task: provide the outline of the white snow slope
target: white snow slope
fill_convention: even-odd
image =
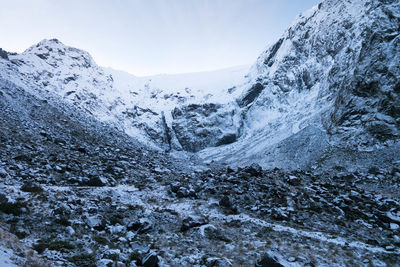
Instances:
[[[250,66],[244,66],[215,71],[174,75],[160,75],[144,77],[137,77],[128,73],[98,66],[87,52],[67,46],[55,39],[41,41],[20,54],[9,55],[9,61],[0,58],[0,75],[44,98],[54,98],[74,105],[94,116],[101,121],[111,124],[143,142],[156,147],[162,146],[164,135],[164,130],[162,126],[162,112],[164,112],[168,124],[170,122],[170,115],[173,108],[193,103],[226,103],[231,101],[239,95],[246,80],[245,76]]]
[[[296,19],[279,40],[261,55],[251,69],[250,78],[253,84],[258,84],[262,89],[260,93],[251,88],[243,93],[242,100],[255,91],[255,99],[243,107],[244,118],[241,139],[228,147],[208,148],[199,153],[206,159],[217,159],[234,164],[259,163],[265,167],[284,167],[301,168],[317,159],[328,145],[334,145],[338,141],[331,138],[341,136],[340,143],[362,150],[372,150],[380,147],[376,139],[385,140],[384,145],[390,146],[399,136],[398,126],[395,122],[400,103],[394,101],[399,80],[391,77],[399,77],[399,47],[400,39],[398,29],[400,14],[400,2],[393,0],[384,1],[374,0],[325,0],[319,5],[300,15]],[[370,92],[373,85],[375,91]]]

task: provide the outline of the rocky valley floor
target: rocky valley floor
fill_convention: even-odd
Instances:
[[[162,266],[253,266],[267,253],[285,266],[347,265],[352,266],[393,266],[400,261],[400,240],[399,236],[400,212],[400,202],[396,181],[399,177],[386,174],[394,184],[379,184],[379,174],[349,174],[332,178],[315,176],[305,172],[285,173],[279,170],[263,171],[256,166],[235,170],[228,168],[199,170],[186,174],[177,174],[168,169],[155,168],[144,177],[136,177],[114,185],[56,185],[40,183],[34,179],[27,181],[13,179],[12,164],[2,168],[1,222],[3,231],[12,232],[37,254],[57,266],[157,266],[156,262]],[[22,263],[27,256],[20,252],[18,261]],[[123,172],[134,167],[127,162]]]

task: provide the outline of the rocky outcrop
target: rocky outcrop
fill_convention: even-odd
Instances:
[[[237,100],[238,104],[240,107],[244,107],[254,102],[254,101],[261,93],[264,88],[264,85],[260,83],[255,83],[246,93],[246,94],[239,99]]]
[[[1,48],[0,49],[0,57],[6,60],[8,60],[8,55],[7,51],[6,51]]]
[[[116,127],[146,144],[166,150],[187,148],[192,151],[217,144],[224,144],[234,141],[233,134],[223,137],[226,132],[219,132],[221,141],[205,140],[200,136],[198,140],[193,139],[193,144],[188,145],[189,140],[183,141],[184,147],[180,145],[173,130],[171,113],[175,107],[186,109],[187,105],[195,104],[214,103],[218,105],[224,105],[233,100],[241,91],[240,82],[248,68],[237,68],[207,73],[186,74],[178,75],[159,75],[148,77],[139,77],[119,71],[100,67],[94,61],[90,54],[85,51],[65,45],[56,39],[42,41],[20,54],[9,54],[1,52],[0,63],[0,76],[7,80],[17,83],[21,86],[28,86],[32,92],[43,97],[51,97],[71,104],[101,121]],[[181,130],[177,135],[185,135]],[[191,137],[196,138],[196,134]]]
[[[240,155],[241,162],[261,162],[265,168],[286,165],[289,169],[308,166],[329,150],[328,147],[341,147],[353,151],[378,150],[397,142],[400,134],[399,114],[400,62],[400,33],[399,29],[400,13],[400,3],[396,1],[365,0],[343,1],[326,0],[311,10],[299,16],[281,38],[259,57],[250,74],[253,81],[237,101],[243,109],[243,126],[240,131],[242,135],[238,143],[226,150],[207,150],[202,154],[206,159],[219,158],[233,163],[239,161],[235,155]]]
[[[389,1],[383,2],[376,1],[371,3],[370,10],[374,19],[362,32],[362,41],[354,59],[354,67],[352,73],[345,78],[339,88],[338,96],[335,102],[335,108],[331,115],[333,128],[338,127],[333,132],[347,131],[346,137],[356,132],[358,136],[366,136],[363,141],[372,146],[378,141],[397,140],[400,133],[400,89],[400,35],[399,24],[400,14],[398,1]],[[351,137],[353,143],[357,142],[355,135]]]
[[[186,151],[197,152],[207,147],[219,146],[235,142],[238,136],[240,114],[238,114],[234,107],[229,105],[210,104],[201,105],[193,104],[179,108],[175,108],[172,113],[172,127],[180,144]]]
[[[258,72],[258,80],[262,80],[266,88],[248,112],[248,117],[251,118],[266,106],[281,113],[279,117],[283,118],[295,114],[287,114],[288,105],[298,105],[292,112],[300,112],[303,118],[319,113],[318,106],[333,106],[325,112],[331,115],[322,118],[325,128],[332,134],[347,132],[346,136],[367,135],[372,142],[396,139],[399,133],[398,128],[399,106],[400,63],[399,1],[335,1],[327,0],[309,12],[300,16],[294,25],[288,29],[284,36],[261,57],[255,67]],[[295,103],[303,100],[305,105]],[[248,92],[255,91],[251,87]],[[291,101],[292,96],[298,98]],[[268,111],[263,113],[268,116]]]

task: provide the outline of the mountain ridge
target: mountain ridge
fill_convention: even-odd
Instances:
[[[300,16],[275,44],[270,46],[250,69],[226,70],[218,72],[142,78],[97,66],[88,53],[64,45],[57,40],[45,40],[20,55],[0,50],[0,249],[0,264],[11,261],[20,266],[51,264],[55,266],[153,266],[333,266],[396,266],[400,260],[400,144],[399,140],[400,2],[396,0],[327,0]]]
[[[323,134],[310,135],[311,138],[320,138],[326,150],[336,147],[347,147],[350,154],[368,150],[376,151],[395,144],[399,133],[399,125],[395,122],[398,117],[395,112],[400,107],[396,100],[396,88],[398,73],[398,3],[394,1],[325,1],[299,17],[278,41],[263,53],[252,68],[254,75],[252,84],[242,97],[243,99],[252,94],[252,102],[245,104],[244,138],[250,140],[232,146],[233,152],[249,162],[264,162],[263,166],[282,167],[293,161],[284,158],[294,158],[296,151],[283,150],[277,153],[279,147],[286,147],[285,143],[292,143],[291,136],[304,129],[308,131],[312,127]],[[362,77],[353,75],[354,71],[365,72],[372,83],[376,83],[375,94],[356,93],[364,88],[353,81],[355,77],[362,82]],[[232,164],[238,160],[234,155],[227,155],[221,150],[208,149],[203,153],[205,158],[211,159],[218,157]],[[305,144],[304,148],[321,154],[321,147]],[[392,66],[386,70],[391,78],[380,78],[384,65]],[[379,38],[373,43],[368,42],[373,35]],[[307,169],[314,164],[310,160]],[[388,107],[379,106],[380,101]],[[294,168],[305,168],[295,164]],[[370,63],[362,63],[366,58]],[[306,162],[308,155],[303,155]],[[368,86],[363,87],[368,91]]]
[[[323,150],[346,147],[353,153],[360,151],[378,151],[395,142],[400,133],[398,118],[400,104],[396,101],[398,78],[398,55],[397,1],[344,1],[340,3],[328,0],[298,16],[281,38],[260,55],[248,72],[244,67],[213,72],[139,77],[97,66],[88,52],[66,46],[57,40],[45,40],[29,48],[21,55],[9,54],[9,61],[18,68],[16,80],[21,80],[28,84],[33,81],[37,85],[39,94],[56,93],[64,100],[76,106],[100,120],[112,125],[152,147],[165,150],[196,152],[207,161],[218,160],[232,164],[238,161],[237,155],[250,164],[256,162],[267,168],[291,166],[289,168],[309,168],[324,156]],[[304,162],[292,164],[297,152],[288,148],[282,150],[278,147],[289,147],[284,143],[293,143],[298,133],[304,130],[312,138],[321,139],[320,145],[297,141],[301,151],[311,151],[304,154]],[[390,77],[380,79],[385,64]],[[387,62],[381,64],[372,62],[383,55]],[[367,73],[370,81],[365,81],[358,73]],[[365,53],[370,53],[371,57],[365,58]],[[396,55],[392,59],[389,54]],[[369,60],[368,64],[361,60]]]

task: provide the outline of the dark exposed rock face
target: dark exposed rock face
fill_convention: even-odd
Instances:
[[[158,262],[159,262],[157,255],[156,255],[153,253],[149,253],[142,261],[142,266],[147,267],[157,267],[159,266]]]
[[[255,101],[254,100],[260,95],[260,94],[264,88],[264,86],[260,83],[256,83],[251,87],[243,97],[243,98],[238,100],[238,103],[240,107],[244,107]]]
[[[283,267],[283,265],[278,262],[272,257],[267,254],[266,254],[261,257],[261,258],[256,264],[255,266],[258,267]]]
[[[222,105],[209,103],[201,105],[193,104],[179,108],[175,108],[172,113],[173,120],[172,127],[179,142],[186,151],[196,152],[210,146],[218,146],[231,143],[235,141],[237,137],[238,127],[238,115],[235,110],[228,105]]]
[[[233,133],[229,133],[225,135],[220,138],[215,145],[218,146],[234,143],[237,139],[237,135]]]
[[[327,112],[331,116],[324,117],[322,121],[331,134],[338,134],[346,132],[345,138],[355,139],[359,136],[367,135],[371,142],[382,141],[397,139],[399,132],[399,113],[400,107],[398,87],[400,83],[400,54],[399,21],[400,17],[398,1],[369,1],[349,3],[328,0],[322,3],[316,11],[310,16],[306,16],[288,30],[285,36],[281,39],[261,57],[266,59],[258,67],[270,74],[269,77],[262,76],[258,77],[268,84],[264,91],[279,89],[277,93],[283,96],[287,92],[312,90],[319,85],[319,95],[311,105],[321,102],[324,97],[332,98],[333,108]],[[331,18],[337,14],[342,18],[339,24],[332,19],[318,20],[329,12]],[[357,14],[352,11],[343,11],[351,7],[360,9]],[[253,107],[255,113],[260,107],[261,103]],[[315,65],[307,65],[307,62],[315,62]],[[250,87],[248,94],[255,90]],[[285,44],[287,50],[282,54]],[[261,99],[266,100],[265,96]]]
[[[290,169],[308,168],[333,151],[340,149],[346,149],[355,155],[359,151],[369,151],[379,158],[384,146],[389,147],[398,142],[400,134],[400,96],[400,37],[399,33],[400,3],[394,0],[342,1],[326,0],[316,7],[300,16],[277,42],[261,55],[251,71],[253,82],[237,101],[243,112],[239,142],[225,153],[220,150],[215,150],[215,154],[206,152],[207,160],[214,157],[223,158],[233,164],[245,161],[249,164],[258,161],[264,168],[282,167]],[[354,160],[352,155],[343,156],[340,152],[338,161]]]
[[[350,132],[366,130],[362,134],[369,133],[373,139],[377,139],[382,141],[398,139],[400,126],[399,116],[400,114],[400,102],[398,87],[400,83],[400,52],[399,23],[400,13],[389,8],[399,7],[398,1],[389,1],[384,4],[375,1],[371,7],[377,9],[372,11],[373,17],[380,17],[374,21],[363,30],[362,35],[363,39],[357,56],[354,61],[354,67],[353,72],[345,78],[339,88],[338,98],[335,103],[335,109],[331,116],[333,125],[339,127],[347,129],[356,128]]]
[[[8,60],[8,53],[4,50],[0,48],[0,57],[4,59]]]

